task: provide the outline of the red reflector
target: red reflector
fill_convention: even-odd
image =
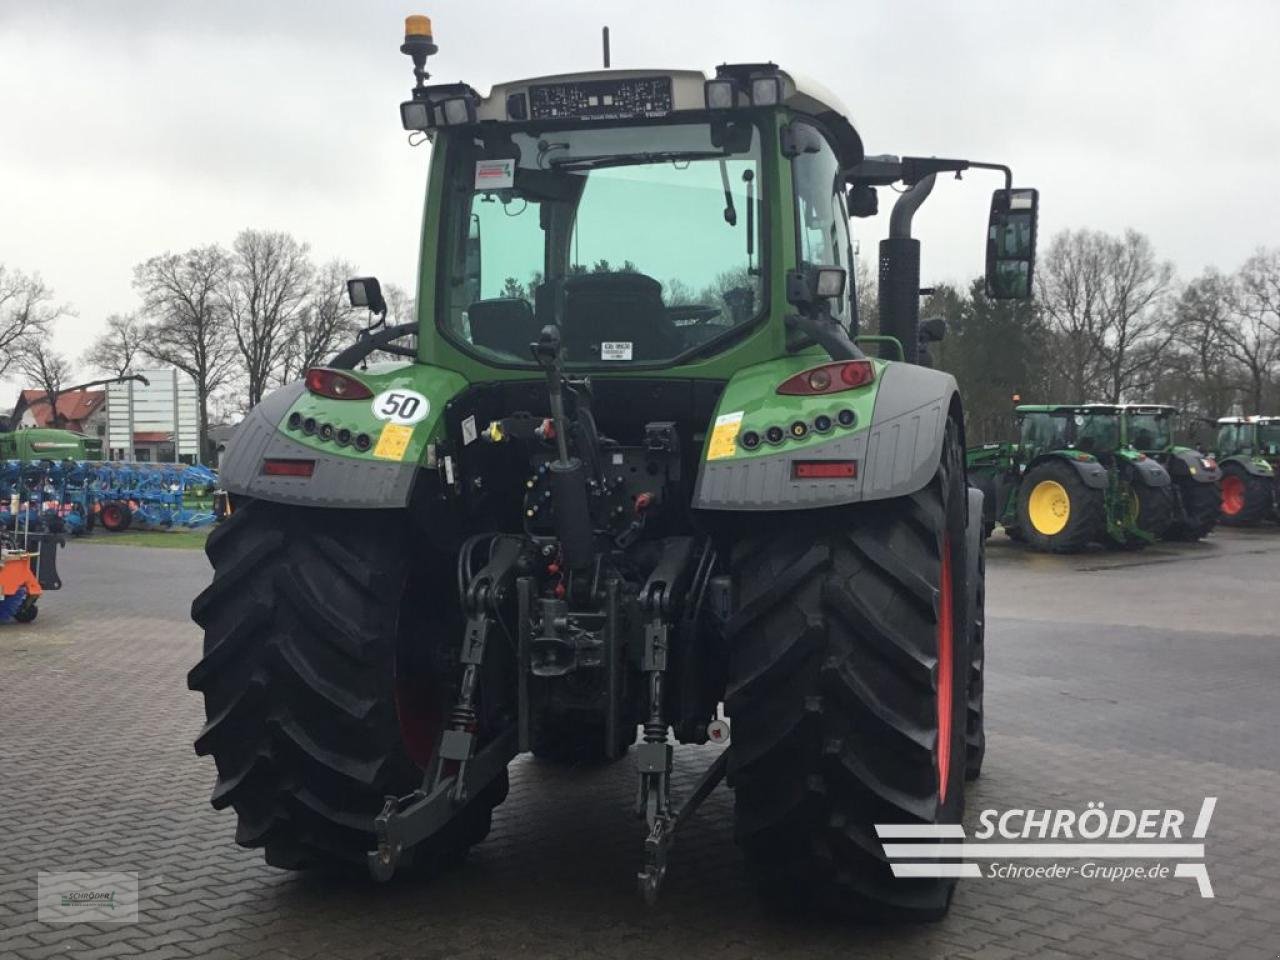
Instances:
[[[788,378],[776,389],[778,394],[807,396],[833,394],[867,385],[875,379],[875,372],[871,361],[864,359],[828,363],[803,371]]]
[[[364,383],[352,376],[341,371],[320,367],[307,369],[304,380],[307,388],[312,393],[334,399],[369,399],[374,395]]]
[[[857,477],[857,462],[852,460],[792,460],[792,479],[851,479]]]
[[[262,471],[263,475],[310,478],[314,473],[315,460],[287,459],[267,459],[263,461]]]

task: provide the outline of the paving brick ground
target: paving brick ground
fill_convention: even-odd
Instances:
[[[662,905],[647,911],[633,892],[642,830],[627,812],[634,786],[628,762],[604,771],[567,770],[520,759],[492,834],[462,870],[429,884],[412,882],[381,886],[275,871],[233,843],[234,817],[208,807],[212,763],[195,757],[190,744],[203,720],[199,699],[185,690],[184,674],[197,657],[199,633],[186,618],[189,601],[208,576],[201,554],[73,543],[64,560],[65,591],[48,598],[35,625],[0,627],[0,958],[351,957],[809,957],[1276,958],[1280,953],[1280,850],[1274,810],[1280,793],[1280,710],[1273,693],[1280,671],[1280,531],[1219,533],[1206,545],[1070,558],[1031,556],[997,539],[991,551],[989,653],[990,750],[984,779],[969,792],[971,818],[982,807],[1178,806],[1197,810],[1205,794],[1220,797],[1205,851],[1217,898],[1202,899],[1190,879],[1147,882],[973,880],[962,883],[949,918],[925,929],[865,928],[772,916],[746,888],[730,830],[730,793],[718,790],[678,845]],[[36,873],[55,870],[127,870],[141,876],[141,919],[132,925],[41,925],[35,917]],[[681,748],[678,777],[688,783],[711,758],[706,749]]]

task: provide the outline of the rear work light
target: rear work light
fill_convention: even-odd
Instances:
[[[322,367],[308,369],[305,375],[305,383],[308,390],[315,394],[329,398],[347,400],[370,399],[373,395],[371,390],[363,383],[354,377],[341,371]]]
[[[268,476],[275,476],[305,478],[309,478],[314,474],[315,460],[291,459],[264,459],[261,473]]]
[[[857,477],[857,462],[853,460],[792,460],[792,480],[809,479],[853,479]]]
[[[784,381],[777,389],[777,394],[807,396],[833,394],[861,387],[873,382],[875,378],[874,368],[870,360],[861,359],[824,364],[796,374]]]

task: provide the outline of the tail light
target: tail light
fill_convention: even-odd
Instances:
[[[370,399],[373,395],[371,390],[359,380],[345,372],[323,367],[314,367],[306,371],[305,378],[306,387],[312,393],[332,399]]]
[[[787,379],[778,387],[776,393],[784,395],[814,396],[839,393],[864,386],[875,380],[874,368],[870,360],[860,359],[829,363],[800,372]]]

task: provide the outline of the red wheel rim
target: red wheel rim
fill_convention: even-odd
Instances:
[[[1237,515],[1243,510],[1245,502],[1245,485],[1243,479],[1233,474],[1228,474],[1221,480],[1222,506],[1223,512],[1229,515]]]
[[[953,680],[953,617],[952,554],[950,534],[944,535],[941,563],[939,606],[937,628],[937,723],[938,731],[937,760],[940,802],[945,803],[947,794],[951,747]]]

